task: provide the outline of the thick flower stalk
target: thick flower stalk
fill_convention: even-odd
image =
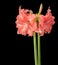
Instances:
[[[34,55],[35,65],[41,65],[41,58],[40,45],[40,36],[42,36],[46,33],[50,34],[49,33],[51,32],[52,28],[52,27],[55,23],[54,19],[56,18],[52,15],[51,10],[52,9],[48,8],[46,15],[41,14],[43,7],[43,6],[41,3],[38,14],[34,14],[32,11],[32,10],[25,9],[21,9],[21,7],[19,7],[19,13],[16,18],[16,20],[15,24],[16,22],[17,34],[25,35],[24,36],[28,35],[29,36],[33,36],[34,48]],[[36,39],[36,32],[37,34],[37,40]],[[37,41],[38,41],[37,46],[36,43]]]

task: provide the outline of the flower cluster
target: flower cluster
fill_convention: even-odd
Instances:
[[[46,15],[39,14],[39,15],[34,14],[31,10],[25,9],[21,9],[21,7],[19,7],[19,13],[16,18],[16,27],[18,30],[17,29],[17,34],[27,35],[28,33],[29,36],[33,36],[34,32],[39,33],[41,37],[42,35],[43,37],[44,33],[50,33],[53,25],[54,25],[55,21],[54,22],[55,17],[53,16],[52,15],[50,8],[48,8]],[[38,20],[37,21],[37,19],[38,19]]]

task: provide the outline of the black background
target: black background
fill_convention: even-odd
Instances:
[[[3,15],[1,16],[5,17],[2,19],[4,20],[3,23],[4,26],[2,30],[3,30],[2,46],[1,51],[2,49],[2,57],[1,55],[2,59],[0,59],[4,62],[1,62],[7,65],[11,64],[20,65],[24,65],[22,64],[27,65],[34,65],[34,56],[33,52],[34,54],[33,49],[33,38],[31,37],[19,35],[17,35],[17,31],[15,23],[16,19],[16,17],[18,14],[18,9],[21,4],[22,8],[29,9],[33,10],[34,13],[38,12],[39,7],[42,2],[43,6],[43,9],[42,14],[45,14],[49,6],[50,6],[50,7],[52,11],[52,13],[55,17],[55,25],[54,25],[52,30],[50,34],[46,34],[42,37],[41,38],[41,64],[44,65],[51,65],[55,64],[53,65],[58,65],[58,20],[57,16],[58,18],[57,14],[58,16],[57,7],[57,1],[55,0],[10,0],[3,2],[2,3]]]

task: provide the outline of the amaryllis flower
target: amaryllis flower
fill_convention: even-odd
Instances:
[[[41,37],[42,35],[43,37],[44,33],[50,33],[52,29],[53,24],[54,26],[55,20],[54,22],[55,17],[53,16],[52,15],[50,8],[47,10],[47,12],[45,16],[40,14],[41,15],[38,15],[39,20],[38,24],[37,33],[39,33]]]
[[[34,32],[39,33],[41,37],[42,35],[43,37],[44,33],[50,33],[53,25],[54,25],[55,21],[54,22],[55,17],[53,16],[52,15],[50,8],[48,8],[46,15],[38,14],[40,15],[36,14],[38,15],[34,14],[33,14],[32,10],[25,9],[21,9],[21,7],[19,7],[19,13],[16,18],[16,26],[18,30],[17,31],[18,34],[27,35],[28,33],[29,36],[33,36]],[[38,22],[37,20],[38,18]]]
[[[16,26],[18,29],[17,33],[19,34],[26,35],[28,34],[29,36],[33,36],[34,31],[37,29],[37,25],[35,21],[36,16],[34,16],[36,15],[31,13],[32,11],[25,9],[23,9],[19,8],[19,15],[15,18],[17,19],[16,22]]]

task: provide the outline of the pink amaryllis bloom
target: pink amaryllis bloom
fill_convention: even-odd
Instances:
[[[29,36],[33,36],[34,32],[39,33],[41,37],[42,35],[43,37],[44,33],[50,33],[53,25],[54,25],[55,21],[54,22],[55,17],[53,16],[52,15],[50,8],[48,8],[46,15],[38,14],[40,15],[33,14],[31,10],[25,9],[21,9],[21,7],[19,7],[19,13],[16,18],[16,27],[18,30],[17,29],[17,34],[27,35],[28,33]],[[38,20],[39,21],[36,20],[37,18]]]
[[[29,36],[33,36],[34,32],[34,31],[37,27],[37,25],[35,21],[36,16],[35,15],[35,14],[30,13],[30,10],[25,9],[21,9],[21,6],[19,9],[19,15],[17,15],[16,20],[16,27],[18,30],[17,29],[17,34],[27,35],[28,33]]]
[[[37,31],[38,34],[39,32],[40,36],[43,36],[45,32],[46,33],[50,33],[53,25],[54,25],[55,21],[54,22],[55,17],[54,16],[53,17],[50,9],[50,7],[47,11],[46,15],[41,15],[40,13],[39,17],[38,15],[39,19]]]

